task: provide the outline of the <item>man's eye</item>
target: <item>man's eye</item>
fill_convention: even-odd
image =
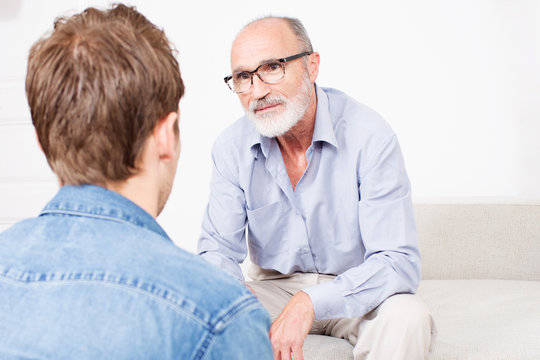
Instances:
[[[272,63],[265,64],[261,70],[264,72],[274,72],[280,70],[281,66],[280,63],[276,62]]]
[[[234,82],[243,81],[249,80],[251,76],[250,75],[248,72],[240,72],[233,75]]]

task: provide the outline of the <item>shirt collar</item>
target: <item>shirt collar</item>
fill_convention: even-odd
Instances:
[[[328,96],[327,95],[322,88],[318,87],[315,83],[316,88],[317,100],[317,105],[315,125],[314,129],[313,138],[312,142],[321,141],[326,142],[336,147],[339,147],[335,136],[334,127],[334,123],[330,112]]]
[[[315,84],[317,101],[316,117],[312,143],[320,141],[328,143],[338,148],[338,144],[335,135],[332,118],[330,113],[328,97],[322,88],[321,88]],[[255,159],[258,157],[259,151],[262,151],[265,157],[267,157],[271,147],[273,145],[274,139],[263,136],[257,132],[254,126],[252,126],[253,131],[249,135],[247,141]]]
[[[89,217],[94,217],[132,224],[140,227],[145,228],[158,234],[170,241],[169,237],[151,215],[134,203],[120,194],[96,185],[85,185],[77,186],[67,185],[62,187],[54,198],[45,206],[40,215],[59,213],[70,214]]]

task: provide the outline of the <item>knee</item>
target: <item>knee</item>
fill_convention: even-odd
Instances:
[[[386,323],[390,323],[398,327],[403,331],[412,331],[431,332],[432,325],[432,317],[431,313],[424,302],[417,295],[407,294],[398,294],[390,297],[383,302],[380,307],[378,316]]]

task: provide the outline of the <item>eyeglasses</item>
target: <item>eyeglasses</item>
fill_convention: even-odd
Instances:
[[[241,93],[250,90],[253,84],[253,76],[257,75],[262,82],[269,84],[275,84],[285,77],[285,63],[302,57],[307,55],[311,55],[313,52],[303,52],[298,54],[268,62],[260,65],[254,71],[242,71],[234,73],[224,78],[225,82],[232,91],[236,93]]]

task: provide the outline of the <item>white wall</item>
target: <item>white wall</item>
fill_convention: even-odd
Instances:
[[[471,0],[287,1],[172,1],[132,1],[149,19],[163,28],[178,49],[182,74],[187,86],[186,96],[181,102],[182,155],[174,189],[165,211],[158,219],[177,244],[194,251],[207,196],[210,173],[210,148],[215,137],[242,113],[239,103],[221,80],[229,71],[228,57],[232,39],[241,26],[252,18],[268,14],[296,16],[303,21],[322,60],[318,85],[340,88],[382,114],[396,131],[401,142],[413,188],[415,201],[465,201],[540,202],[540,147],[537,138],[540,133],[540,0]],[[0,230],[18,219],[35,215],[57,189],[56,182],[36,144],[24,94],[24,80],[27,52],[33,42],[51,27],[56,16],[81,10],[90,5],[105,6],[109,1],[37,0],[1,0],[0,5],[0,184]]]

